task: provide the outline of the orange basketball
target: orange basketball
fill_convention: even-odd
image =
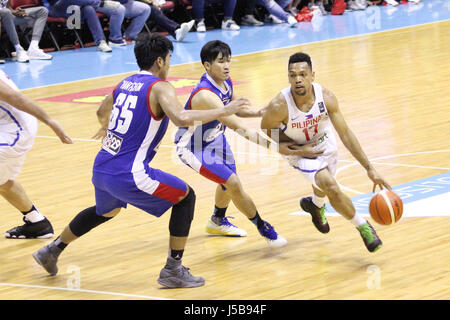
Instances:
[[[402,216],[403,210],[403,204],[401,199],[395,192],[387,190],[382,190],[374,195],[371,200],[369,206],[369,211],[371,216],[378,224],[383,225],[390,225],[400,220]]]

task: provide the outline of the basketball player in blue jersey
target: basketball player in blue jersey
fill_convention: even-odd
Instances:
[[[208,179],[218,184],[215,195],[215,208],[214,213],[207,223],[206,231],[211,234],[240,237],[244,236],[248,233],[229,222],[225,214],[230,201],[257,226],[258,231],[267,241],[271,247],[280,247],[285,245],[287,241],[267,222],[262,220],[253,201],[244,190],[237,174],[233,154],[224,135],[225,128],[227,127],[235,131],[251,141],[265,146],[270,143],[258,132],[247,128],[236,115],[244,117],[261,116],[261,110],[255,111],[247,108],[234,115],[225,117],[195,126],[179,128],[176,134],[177,153],[181,161]],[[226,43],[217,40],[206,43],[201,50],[201,60],[206,71],[197,86],[193,90],[185,106],[185,110],[220,110],[234,101],[233,86],[229,76],[231,56],[231,49]]]
[[[332,128],[334,127],[344,145],[356,159],[367,171],[367,175],[374,182],[373,193],[377,187],[391,189],[389,185],[378,173],[367,158],[356,137],[346,123],[338,105],[337,99],[333,93],[314,81],[314,74],[310,57],[303,53],[296,53],[290,57],[288,65],[288,74],[290,86],[279,93],[269,104],[261,122],[261,128],[267,131],[269,136],[277,130],[280,141],[287,143],[295,143],[289,146],[298,150],[303,154],[295,156],[285,156],[291,166],[302,173],[312,183],[313,193],[312,197],[302,198],[300,202],[301,208],[312,215],[312,222],[321,233],[328,233],[330,228],[325,215],[325,197],[327,197],[334,209],[352,223],[360,233],[368,250],[373,253],[382,246],[382,242],[369,222],[358,215],[349,197],[341,191],[335,177],[337,166],[337,145]]]
[[[5,238],[20,239],[49,238],[53,236],[53,227],[49,221],[35,206],[26,193],[23,187],[16,179],[20,172],[27,153],[33,146],[37,130],[37,119],[50,127],[64,144],[71,144],[72,140],[68,137],[60,125],[48,115],[46,111],[33,101],[21,93],[15,83],[0,69],[0,195],[19,211],[23,214],[24,225],[15,227],[5,232]]]
[[[250,103],[246,99],[241,99],[221,110],[194,111],[185,111],[178,101],[174,87],[166,80],[170,65],[170,57],[173,46],[170,40],[157,33],[151,35],[141,34],[136,42],[134,51],[140,72],[128,77],[118,84],[112,94],[105,99],[97,112],[101,127],[95,138],[103,137],[103,145],[94,162],[92,181],[95,187],[96,205],[80,212],[70,223],[56,240],[34,253],[33,257],[51,275],[57,274],[57,259],[66,246],[92,229],[114,217],[129,204],[157,217],[172,209],[169,225],[170,236],[169,245],[170,249],[166,264],[160,273],[158,283],[168,288],[193,287],[202,286],[205,282],[203,278],[192,275],[181,263],[184,250],[193,217],[196,197],[194,190],[181,179],[160,170],[153,168],[149,164],[157,152],[158,147],[166,131],[170,119],[178,126],[190,125],[195,121],[211,121],[219,117],[231,115]]]

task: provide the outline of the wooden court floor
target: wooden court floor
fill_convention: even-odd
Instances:
[[[373,255],[367,251],[356,229],[342,217],[329,217],[331,232],[325,236],[317,232],[308,217],[288,214],[299,210],[298,200],[312,191],[306,180],[274,153],[260,150],[227,132],[236,154],[238,171],[245,188],[255,202],[262,217],[270,222],[288,241],[287,247],[270,250],[253,225],[232,204],[226,214],[236,217],[232,222],[248,231],[247,238],[228,238],[208,236],[203,230],[213,207],[215,185],[183,165],[175,156],[172,139],[175,129],[172,124],[152,165],[181,177],[197,191],[196,212],[183,262],[193,273],[206,279],[205,286],[193,289],[164,290],[155,282],[168,254],[168,213],[157,219],[132,207],[122,211],[117,217],[71,244],[60,257],[58,275],[50,278],[32,259],[31,254],[50,240],[10,240],[0,237],[0,299],[273,299],[450,299],[450,217],[413,218],[404,217],[396,226],[376,228],[385,246]],[[233,57],[232,72],[236,94],[250,98],[256,107],[262,106],[287,85],[287,62],[289,55],[301,50],[312,56],[317,81],[335,93],[348,123],[355,133],[369,158],[390,156],[376,167],[392,186],[447,172],[450,167],[450,146],[448,135],[450,128],[450,44],[448,40],[450,25],[448,21],[414,27]],[[92,163],[101,143],[89,140],[98,128],[95,114],[96,104],[40,102],[50,114],[60,121],[75,141],[74,145],[61,145],[41,123],[35,145],[28,155],[19,180],[42,213],[51,220],[57,236],[79,211],[94,204],[93,186],[90,182]],[[126,74],[24,91],[28,96],[38,99],[116,85]],[[337,178],[350,197],[357,196],[349,189],[365,193],[371,191],[371,183],[360,166],[353,166],[340,171]],[[4,201],[0,201],[0,232],[5,231],[21,223],[21,215]],[[171,67],[170,76],[198,78],[204,71],[199,63]],[[339,168],[352,163],[353,159],[340,143]],[[252,128],[259,128],[259,119],[243,119]],[[437,203],[430,210],[448,210],[448,203]],[[178,97],[184,105],[187,93]]]

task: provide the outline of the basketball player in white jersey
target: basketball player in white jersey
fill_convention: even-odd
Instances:
[[[349,197],[341,191],[335,179],[335,175],[337,167],[337,145],[332,128],[334,128],[345,146],[362,166],[367,170],[368,177],[374,182],[373,192],[376,187],[391,189],[389,185],[377,172],[368,159],[361,147],[355,135],[347,125],[339,108],[337,100],[333,93],[314,82],[314,74],[310,57],[303,53],[296,53],[290,57],[288,67],[289,87],[281,91],[270,103],[262,119],[261,126],[270,136],[273,130],[278,130],[280,141],[296,144],[289,147],[304,151],[303,156],[284,156],[292,167],[304,174],[307,179],[312,183],[313,193],[312,197],[302,198],[300,202],[301,208],[312,215],[312,220],[316,228],[323,233],[328,233],[330,229],[325,216],[325,197],[327,197],[334,209],[352,223],[359,231],[368,250],[372,253],[382,247],[382,242],[369,222],[358,215]]]
[[[50,223],[35,207],[23,188],[15,179],[19,174],[27,152],[33,145],[37,130],[37,118],[50,127],[60,139],[64,143],[69,144],[73,142],[65,133],[61,126],[54,120],[36,103],[19,92],[17,87],[9,77],[0,69],[0,193],[10,204],[23,213],[24,217],[24,225],[13,228],[5,233],[5,238],[16,238],[20,239],[39,238],[49,238],[53,236],[53,229]]]

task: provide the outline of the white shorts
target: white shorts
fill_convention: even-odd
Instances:
[[[12,180],[16,178],[19,174],[21,170],[23,164],[25,160],[26,153],[32,146],[34,142],[34,136],[22,131],[19,138],[16,139],[16,135],[12,135],[8,133],[0,132],[0,185],[5,184],[8,180]]]
[[[327,168],[333,177],[336,175],[338,158],[337,157],[337,153],[332,153],[334,154],[324,156],[320,156],[314,159],[303,158],[299,156],[285,156],[285,157],[290,165],[297,170],[299,170],[311,183],[317,189],[322,190],[316,185],[315,177],[316,173],[322,169]]]

